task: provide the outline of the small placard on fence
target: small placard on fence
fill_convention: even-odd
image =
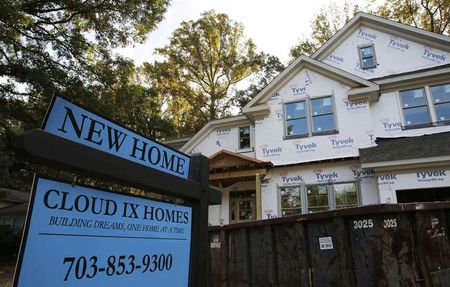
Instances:
[[[328,250],[333,249],[333,244],[332,237],[320,237],[319,240],[320,250]]]

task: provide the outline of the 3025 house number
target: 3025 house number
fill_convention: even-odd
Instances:
[[[397,226],[397,219],[385,219],[383,223],[384,223],[383,226],[385,228],[397,228],[398,224]]]
[[[374,226],[374,224],[373,219],[365,219],[361,220],[354,220],[353,223],[353,228],[356,229],[366,229],[373,228]],[[395,218],[391,219],[384,219],[383,224],[383,228],[388,229],[393,228],[397,228],[398,226],[397,219]]]
[[[353,228],[356,229],[364,229],[373,228],[374,226],[373,220],[371,219],[365,219],[361,220],[354,220],[353,223]]]

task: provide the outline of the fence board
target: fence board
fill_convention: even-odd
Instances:
[[[211,250],[211,286],[232,287],[254,287],[361,286],[449,286],[450,278],[450,244],[448,234],[450,223],[450,203],[423,203],[421,204],[395,204],[371,206],[326,212],[210,228],[211,237],[219,235],[220,245],[213,245],[217,250]]]
[[[277,267],[278,269],[278,278],[279,286],[294,286],[305,287],[309,286],[309,269],[307,257],[308,257],[308,246],[304,227],[302,223],[296,222],[282,225],[274,225],[273,230],[275,239]]]

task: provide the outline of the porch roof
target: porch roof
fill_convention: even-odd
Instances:
[[[210,159],[210,181],[218,184],[219,182],[224,186],[230,185],[238,181],[255,179],[256,173],[263,177],[273,165],[271,162],[259,160],[251,157],[225,150],[222,150],[209,157]]]
[[[386,169],[413,167],[427,167],[447,165],[450,163],[450,132],[437,133],[412,137],[386,138],[378,138],[376,141],[377,146],[368,148],[360,149],[360,160],[363,168]]]

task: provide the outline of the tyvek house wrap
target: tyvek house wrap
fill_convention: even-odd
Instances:
[[[358,103],[352,103],[348,100],[347,93],[348,87],[309,69],[303,69],[276,93],[268,102],[270,113],[267,117],[255,119],[255,147],[256,157],[261,160],[270,161],[275,165],[282,165],[335,158],[352,157],[358,156],[358,148],[373,145],[373,137],[370,108],[368,102]],[[309,98],[333,95],[329,104],[333,106],[335,120],[336,132],[330,134],[294,139],[287,139],[285,128],[284,104]]]
[[[362,205],[373,204],[378,203],[377,188],[377,181],[375,173],[371,170],[362,170],[358,161],[347,161],[343,163],[339,162],[301,166],[287,167],[272,169],[262,182],[262,211],[263,219],[273,218],[280,216],[280,198],[278,190],[282,187],[293,186],[323,184],[351,182],[357,182],[360,188],[360,201]]]
[[[244,126],[251,126],[250,120],[249,122],[244,122],[239,125],[219,128],[210,131],[204,139],[196,146],[190,151],[191,154],[199,152],[207,156],[210,156],[221,150],[227,150],[233,152],[238,152],[243,154],[247,156],[254,157],[254,153],[252,148],[240,149],[239,146],[239,127]],[[251,142],[253,142],[254,129],[251,127]]]
[[[381,174],[377,177],[379,193],[380,193],[380,203],[397,203],[396,190],[420,189],[433,188],[446,187],[450,186],[450,169],[446,168],[435,168],[433,169],[422,169],[400,173],[401,172],[393,172]]]
[[[309,67],[301,70],[292,69],[287,82],[282,85],[267,103],[270,111],[264,116],[256,116],[252,141],[257,159],[273,162],[274,166],[262,181],[262,205],[263,219],[280,215],[280,201],[279,188],[285,186],[316,184],[324,184],[330,182],[358,182],[362,205],[383,202],[396,202],[395,190],[449,186],[449,169],[445,169],[403,170],[390,174],[376,174],[371,170],[362,170],[357,160],[337,163],[310,164],[315,161],[359,156],[358,148],[374,146],[376,137],[418,136],[430,133],[438,133],[450,130],[450,126],[441,125],[416,129],[404,129],[402,110],[397,91],[388,91],[381,94],[378,101],[357,103],[349,101],[347,96],[349,87],[328,77],[326,71]],[[402,38],[376,29],[360,26],[323,58],[322,62],[363,78],[371,79],[445,65],[449,64],[449,53],[441,50],[408,40],[416,37],[420,43],[420,35]],[[331,95],[337,132],[325,135],[312,135],[301,138],[286,138],[284,104]],[[240,123],[228,128],[211,130],[208,136],[195,146],[194,150],[210,155],[222,149],[238,152],[238,129]],[[378,64],[376,68],[364,70],[360,68],[359,47],[374,44],[376,60]],[[214,209],[214,218],[212,224],[228,224],[228,203],[226,199],[223,205]],[[404,85],[402,89],[419,88],[421,87]],[[297,166],[279,167],[290,164],[301,164]],[[227,199],[229,191],[225,191],[223,198]],[[430,112],[434,106],[429,102]],[[305,166],[300,163],[310,163]],[[442,80],[436,83],[443,84]]]
[[[405,125],[402,118],[402,110],[399,98],[396,92],[388,92],[381,95],[378,102],[372,103],[370,108],[372,116],[372,123],[374,134],[378,137],[391,137],[414,136],[418,136],[431,133],[435,133],[449,131],[450,127],[445,125],[439,126],[432,126],[427,128],[413,129],[404,129],[401,127]]]
[[[366,79],[377,78],[400,73],[428,68],[450,63],[450,54],[444,51],[417,43],[367,27],[361,26],[354,31],[348,38],[335,49],[331,51],[323,61],[323,62],[351,73]],[[374,44],[377,67],[372,69],[362,69],[360,63],[358,47],[364,46]]]

